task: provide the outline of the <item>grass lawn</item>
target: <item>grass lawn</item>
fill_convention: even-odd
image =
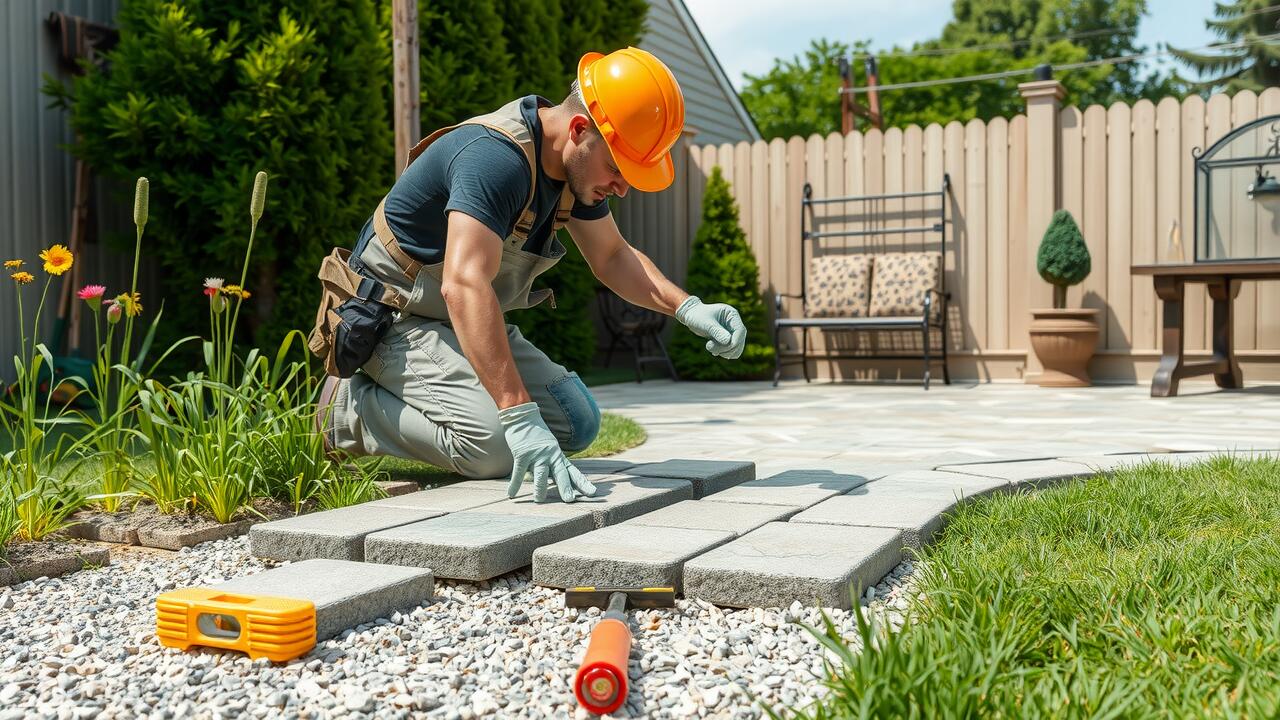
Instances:
[[[588,458],[612,455],[642,444],[647,438],[647,434],[639,424],[627,418],[605,411],[602,415],[599,434],[588,448],[570,457],[573,458]],[[361,458],[360,462],[369,463],[381,461],[381,469],[388,471],[393,480],[411,480],[434,486],[459,481],[465,478],[441,468],[416,461],[392,457],[377,458]]]
[[[803,711],[805,717],[1276,717],[1280,709],[1280,461],[1221,457],[1183,469],[1160,462],[1046,490],[993,498],[960,507],[937,544],[924,552],[920,591],[902,631],[888,636],[861,623],[864,653],[848,653],[830,683],[831,691],[822,705]],[[847,653],[837,633],[827,630],[826,640],[837,653]]]

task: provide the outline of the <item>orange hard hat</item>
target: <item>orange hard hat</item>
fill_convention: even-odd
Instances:
[[[665,64],[649,52],[629,46],[607,54],[589,52],[579,60],[578,78],[583,101],[602,135],[619,170],[630,185],[641,191],[652,192],[666,189],[674,179],[674,169],[670,151],[682,131],[684,123],[684,99],[676,78]]]

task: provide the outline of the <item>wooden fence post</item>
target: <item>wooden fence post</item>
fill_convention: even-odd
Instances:
[[[1027,263],[1024,268],[1010,268],[1010,272],[1028,272],[1025,312],[1033,308],[1052,307],[1052,288],[1040,278],[1036,270],[1036,258],[1039,242],[1054,212],[1062,205],[1060,169],[1060,138],[1059,113],[1066,89],[1058,80],[1048,79],[1019,84],[1019,91],[1026,103],[1027,129],[1026,177],[1027,187],[1026,224],[1024,228],[1010,228],[1010,241],[1025,243]],[[1018,338],[1010,338],[1011,343],[1020,342],[1027,354],[1024,382],[1033,383],[1043,370],[1031,346],[1029,332]]]
[[[394,176],[397,180],[411,150],[419,138],[420,126],[419,96],[420,92],[417,0],[393,0],[393,62],[395,143]]]

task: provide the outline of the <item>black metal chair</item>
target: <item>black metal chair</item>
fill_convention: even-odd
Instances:
[[[596,292],[598,307],[602,321],[610,336],[605,362],[606,367],[610,367],[613,351],[620,345],[633,351],[637,384],[643,381],[643,366],[652,363],[664,364],[673,380],[679,380],[678,374],[661,338],[661,334],[666,326],[667,316],[657,312],[628,303],[606,287],[599,286]],[[655,344],[658,354],[645,354]]]

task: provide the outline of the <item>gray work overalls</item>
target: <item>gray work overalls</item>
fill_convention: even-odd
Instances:
[[[334,396],[331,442],[339,449],[355,455],[390,455],[418,459],[474,479],[509,477],[513,463],[493,399],[480,383],[453,330],[441,291],[444,263],[421,264],[402,252],[386,221],[384,198],[373,214],[376,241],[369,241],[359,257],[367,271],[400,296],[398,319],[384,335],[361,372],[341,382]],[[531,129],[524,123],[518,99],[493,112],[458,124],[482,124],[506,135],[520,147],[529,162],[532,189],[513,231],[505,240],[499,270],[491,283],[503,312],[535,306],[547,299],[554,302],[551,289],[531,290],[534,279],[554,265],[566,252],[553,232],[541,255],[522,249],[537,219],[532,208],[539,168]],[[567,454],[585,449],[597,435],[601,411],[576,373],[566,370],[523,337],[515,324],[505,324],[515,365],[532,399],[539,404],[542,417]],[[566,183],[556,214],[554,229],[560,229],[568,219],[574,198]],[[412,163],[430,144],[457,125],[435,131],[413,147],[407,163]]]

